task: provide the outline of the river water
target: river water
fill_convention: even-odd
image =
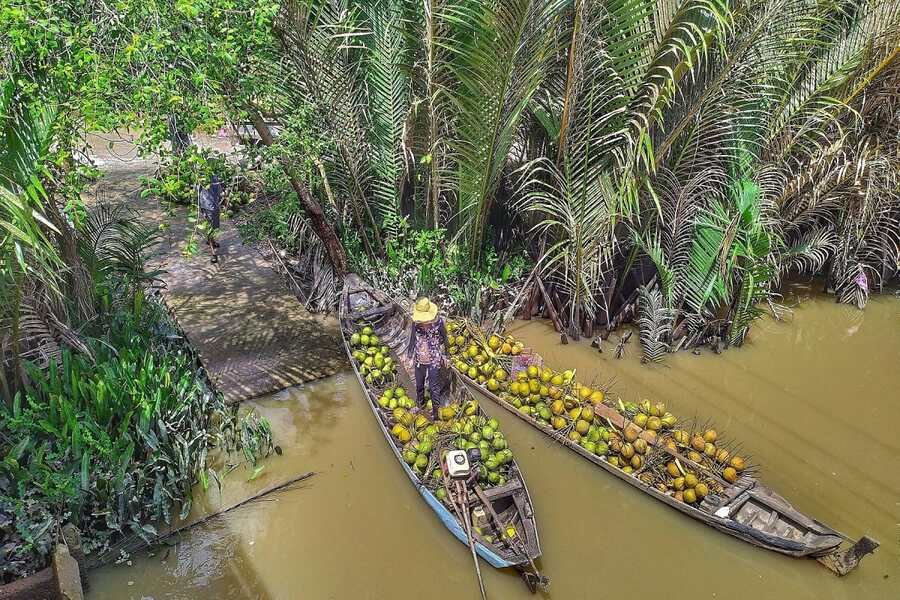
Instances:
[[[846,578],[837,578],[814,561],[793,559],[747,545],[684,516],[610,476],[497,407],[486,404],[487,411],[499,418],[524,472],[535,503],[544,554],[540,564],[553,581],[545,598],[568,599],[649,596],[736,599],[900,599],[900,320],[900,302],[890,297],[875,297],[864,312],[840,305],[796,285],[789,300],[799,303],[785,323],[767,319],[757,325],[747,343],[720,356],[682,352],[668,357],[665,365],[641,366],[637,335],[626,346],[625,356],[617,361],[610,342],[602,355],[582,342],[563,346],[545,321],[516,322],[509,330],[542,353],[549,365],[577,369],[582,379],[615,380],[615,392],[626,400],[665,400],[676,416],[708,418],[720,432],[741,440],[761,469],[760,478],[806,512],[853,537],[869,533],[883,545]],[[308,470],[319,473],[302,485],[238,509],[192,530],[171,546],[131,557],[132,565],[108,566],[92,573],[89,600],[165,598],[342,599],[474,599],[478,593],[469,551],[447,532],[414,491],[387,446],[350,372],[251,403],[270,420],[284,456],[273,456],[253,482],[242,467],[225,477],[224,498],[214,488],[203,496],[195,509],[206,512]],[[516,574],[497,571],[481,562],[489,599],[530,598]]]

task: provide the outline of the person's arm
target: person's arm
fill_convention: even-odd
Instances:
[[[439,322],[439,334],[443,344],[444,355],[449,355],[449,341],[445,323],[442,317]]]
[[[415,350],[416,334],[416,326],[414,322],[411,326],[410,334],[408,342],[406,354],[407,358],[412,358]]]
[[[442,354],[441,361],[444,366],[450,366],[449,342],[444,320],[440,318],[438,330],[440,338],[442,341]]]

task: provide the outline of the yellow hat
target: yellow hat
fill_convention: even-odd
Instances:
[[[435,319],[439,310],[436,304],[432,303],[427,297],[421,297],[415,302],[412,316],[412,320],[417,323],[424,323]]]

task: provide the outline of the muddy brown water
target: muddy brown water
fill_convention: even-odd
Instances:
[[[847,578],[839,579],[813,561],[793,559],[747,545],[688,518],[615,479],[493,405],[485,408],[500,419],[527,479],[535,503],[544,553],[541,566],[553,579],[548,599],[635,597],[834,599],[900,599],[900,363],[900,302],[890,297],[875,298],[865,312],[838,305],[797,285],[793,299],[802,301],[787,324],[764,320],[744,347],[721,355],[680,353],[669,357],[665,366],[642,367],[635,335],[621,360],[613,358],[611,343],[602,356],[583,342],[562,347],[546,322],[516,322],[510,330],[543,353],[549,364],[576,369],[584,377],[615,381],[615,391],[626,400],[663,399],[677,415],[707,417],[723,435],[740,439],[762,468],[761,479],[806,512],[855,538],[866,532],[883,545]],[[132,566],[109,566],[92,573],[89,600],[137,598],[372,599],[475,598],[478,594],[469,551],[445,530],[409,483],[387,447],[354,378],[347,372],[321,382],[282,392],[252,404],[270,420],[284,455],[270,459],[258,479],[248,483],[248,471],[239,468],[225,479],[224,499],[214,490],[206,493],[197,510],[208,510],[310,469],[320,473],[303,486],[248,505],[189,532],[169,547],[132,557]],[[517,575],[495,570],[481,562],[489,599],[530,598]]]

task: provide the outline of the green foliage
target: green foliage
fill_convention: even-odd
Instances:
[[[293,219],[301,210],[296,194],[286,193],[283,197],[264,208],[253,212],[238,222],[238,230],[244,242],[257,243],[272,240],[277,246],[292,254],[297,253],[299,241],[296,236],[292,223]]]
[[[394,278],[403,289],[451,286],[451,295],[470,307],[498,275],[486,251],[501,257],[519,250],[508,235],[491,236],[490,225],[499,221],[532,227],[531,252],[568,325],[604,324],[625,309],[653,263],[664,302],[681,319],[705,322],[734,343],[743,339],[756,305],[788,274],[824,274],[841,301],[864,305],[869,294],[897,276],[900,263],[900,164],[897,159],[900,5],[889,0],[766,0],[748,3],[714,0],[429,1],[367,0],[169,0],[159,3],[123,1],[113,7],[90,0],[13,0],[0,17],[0,33],[12,40],[3,59],[21,103],[35,116],[54,115],[46,155],[57,184],[69,180],[76,138],[84,123],[141,126],[148,149],[165,148],[169,116],[184,130],[261,116],[284,127],[274,145],[260,153],[266,191],[284,195],[289,179],[306,185],[358,269]],[[284,248],[342,263],[322,249],[329,230],[298,210],[282,225],[266,223]],[[155,193],[183,200],[193,178],[175,163],[153,183]],[[7,213],[33,241],[52,230],[9,200]],[[52,252],[31,248],[33,262],[51,274]],[[334,277],[320,277],[322,260],[312,258],[308,280],[334,283]],[[402,229],[405,220],[432,229],[419,238]],[[446,264],[439,265],[418,246],[442,248]],[[747,202],[739,200],[747,181],[758,187]],[[46,207],[36,186],[28,205]],[[67,207],[66,216],[80,224],[78,208]]]
[[[143,189],[141,193],[142,197],[153,196],[164,202],[187,205],[196,204],[198,187],[208,187],[214,174],[218,176],[225,186],[234,179],[236,170],[227,160],[225,156],[213,150],[192,145],[181,155],[172,154],[162,158],[155,176],[142,178]]]
[[[458,280],[461,272],[461,264],[458,247],[446,245],[445,232],[439,229],[412,230],[404,218],[399,224],[391,227],[397,233],[386,241],[386,273],[389,278],[400,281],[403,277],[414,276],[415,280],[408,283],[406,287],[420,290],[424,293],[431,293],[440,282],[454,281]]]
[[[212,466],[209,453],[214,448],[247,447],[248,461],[271,451],[271,437],[266,424],[257,421],[243,434],[234,412],[226,408],[221,398],[209,391],[197,374],[196,360],[173,332],[161,307],[154,303],[138,303],[137,295],[130,311],[118,312],[104,338],[89,342],[92,358],[64,350],[59,364],[53,361],[47,369],[29,366],[31,384],[18,392],[11,406],[0,410],[0,519],[5,515],[13,517],[14,529],[0,527],[3,537],[14,542],[13,548],[5,548],[2,575],[19,574],[42,567],[59,524],[72,520],[85,535],[87,550],[101,552],[122,535],[154,536],[154,522],[169,522],[178,510],[182,518],[190,511],[192,487]],[[229,429],[234,431],[227,440],[224,435]]]

